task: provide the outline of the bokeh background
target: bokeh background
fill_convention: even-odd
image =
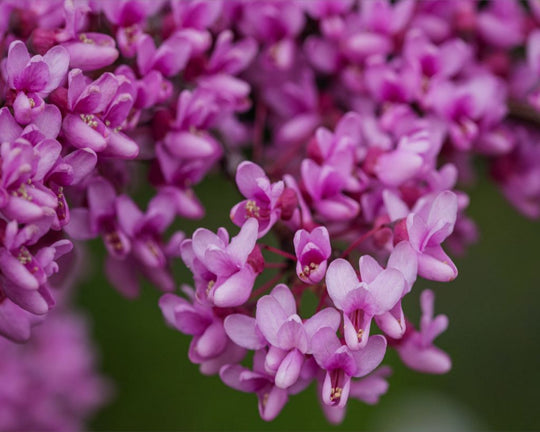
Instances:
[[[539,342],[540,326],[540,225],[521,216],[505,200],[485,176],[480,176],[478,183],[469,189],[471,203],[468,213],[477,223],[480,230],[480,241],[468,249],[465,256],[455,259],[460,273],[457,280],[449,284],[420,281],[406,300],[405,310],[412,313],[414,323],[418,318],[418,295],[422,288],[433,288],[436,293],[436,313],[446,313],[450,319],[449,329],[435,341],[452,356],[453,370],[445,376],[424,375],[409,370],[400,364],[399,358],[392,353],[385,362],[393,367],[389,393],[374,407],[352,400],[344,423],[337,427],[328,424],[319,408],[314,386],[291,399],[277,419],[269,424],[259,419],[255,395],[237,392],[224,386],[217,376],[203,376],[187,358],[189,338],[166,326],[157,304],[160,293],[146,285],[139,300],[126,301],[107,282],[102,272],[103,247],[98,241],[91,244],[91,258],[85,258],[93,274],[78,288],[77,303],[92,324],[92,333],[101,353],[101,370],[115,382],[115,392],[109,405],[96,416],[89,427],[95,431],[206,430],[463,430],[540,430],[540,346]],[[212,175],[196,189],[207,209],[207,217],[202,221],[182,221],[179,225],[189,236],[198,225],[214,229],[220,226],[232,227],[227,221],[228,211],[240,198],[234,187]],[[191,276],[179,260],[177,264],[179,279],[191,284]]]

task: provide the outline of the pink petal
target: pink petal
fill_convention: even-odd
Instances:
[[[389,258],[387,266],[389,268],[393,268],[399,270],[403,275],[407,283],[405,293],[409,292],[417,277],[418,263],[417,255],[410,245],[408,241],[403,241],[396,245]]]
[[[248,161],[243,161],[238,167],[236,173],[236,183],[242,195],[247,198],[251,198],[260,191],[257,179],[262,178],[267,178],[265,173],[263,169],[257,165],[253,163]]]
[[[243,314],[233,314],[226,317],[224,321],[224,327],[227,334],[232,341],[238,345],[247,349],[253,350],[257,350],[266,346],[266,341],[256,326],[256,319]]]
[[[288,399],[288,395],[286,390],[273,386],[269,393],[266,393],[259,397],[259,412],[262,419],[266,421],[270,421],[274,419],[279,414],[286,403]]]
[[[405,280],[401,272],[392,268],[388,268],[380,273],[373,282],[369,284],[369,290],[372,295],[375,302],[374,314],[377,315],[389,311],[400,299],[405,287]]]
[[[296,349],[294,349],[288,353],[281,363],[277,371],[275,378],[275,382],[276,386],[280,388],[285,389],[295,384],[298,379],[300,375],[301,369],[304,362],[304,356],[301,352]]]
[[[375,369],[383,360],[386,350],[387,343],[385,338],[380,335],[376,335],[370,337],[365,347],[361,350],[352,352],[358,367],[358,372],[353,376],[357,377],[361,377],[366,375]]]
[[[245,221],[238,235],[233,238],[226,249],[230,256],[237,265],[244,265],[250,253],[252,252],[257,240],[258,230],[258,222],[255,218],[251,218]]]
[[[350,291],[356,288],[361,284],[353,268],[349,262],[343,259],[339,258],[330,263],[326,275],[327,292],[336,306],[341,309],[345,306],[344,302],[347,295]]]
[[[256,275],[250,266],[246,266],[230,277],[222,284],[215,288],[212,297],[213,303],[219,307],[230,307],[239,306],[245,303],[248,299],[251,293],[256,276]]]
[[[320,329],[324,327],[328,327],[336,333],[338,329],[341,321],[341,315],[336,309],[332,308],[325,308],[315,314],[304,322],[304,328],[307,334],[310,341],[313,337]]]
[[[307,334],[304,329],[301,321],[298,315],[291,315],[280,327],[277,334],[278,347],[285,350],[296,349],[303,353],[307,352],[308,344]]]
[[[321,368],[325,368],[327,362],[342,345],[339,340],[334,330],[328,327],[323,327],[312,337],[312,347],[313,355],[317,363]]]
[[[359,266],[361,277],[363,282],[370,284],[383,270],[383,269],[374,258],[370,255],[363,255],[359,261]]]
[[[14,85],[14,78],[18,77],[21,73],[30,60],[30,56],[27,48],[25,44],[20,40],[16,40],[10,44],[7,58],[6,63],[6,67],[8,78],[8,83],[11,88],[15,88]]]
[[[273,289],[270,294],[274,299],[278,301],[280,305],[288,316],[296,314],[296,304],[295,299],[292,293],[288,287],[284,284],[278,284]]]
[[[62,82],[67,72],[70,59],[67,50],[61,46],[57,45],[52,48],[44,55],[43,59],[48,66],[50,77],[48,84],[40,91],[43,96],[50,94],[48,93],[57,88]]]
[[[277,299],[270,295],[262,297],[257,303],[256,316],[257,324],[261,332],[270,343],[275,346],[279,346],[278,333],[281,327],[287,320],[288,316],[284,309],[281,306]]]
[[[424,249],[424,253],[418,255],[418,274],[423,277],[430,280],[445,282],[450,281],[456,278],[458,274],[458,270],[453,262],[439,245]]]

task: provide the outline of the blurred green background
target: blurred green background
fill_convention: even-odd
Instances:
[[[292,397],[278,418],[269,424],[259,419],[255,395],[241,393],[225,387],[217,377],[202,376],[186,357],[190,338],[166,326],[157,305],[160,293],[146,285],[140,298],[134,301],[126,301],[107,282],[100,268],[103,248],[98,241],[91,244],[96,256],[91,277],[79,288],[77,303],[92,321],[92,333],[101,352],[101,370],[115,382],[115,394],[110,404],[97,415],[90,425],[91,430],[360,430],[399,430],[540,430],[539,397],[540,382],[539,361],[540,256],[538,252],[540,226],[518,214],[486,179],[470,190],[471,204],[468,213],[479,225],[480,241],[469,249],[464,257],[455,259],[461,275],[449,285],[420,281],[407,300],[405,311],[412,311],[416,323],[418,315],[418,296],[421,288],[433,288],[436,293],[436,313],[446,313],[450,319],[449,329],[437,340],[437,344],[451,355],[454,365],[451,372],[443,376],[424,375],[406,369],[392,352],[384,362],[394,368],[389,391],[377,406],[368,406],[352,399],[344,424],[338,427],[328,425],[320,410],[313,385],[301,394]],[[216,177],[210,177],[196,189],[207,209],[207,218],[203,221],[181,223],[188,236],[198,225],[214,229],[223,224],[231,207],[240,198],[235,189]],[[178,261],[179,277],[191,284],[191,276]]]

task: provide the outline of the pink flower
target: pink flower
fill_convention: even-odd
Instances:
[[[390,267],[382,271],[370,256],[363,256],[360,260],[360,272],[363,280],[360,281],[350,262],[340,258],[331,262],[326,275],[326,282],[328,293],[337,308],[343,311],[344,323],[344,335],[347,346],[352,350],[357,350],[365,346],[369,337],[371,322],[374,317],[388,313],[402,297],[406,282],[402,273],[397,269]]]
[[[401,340],[397,341],[396,348],[403,362],[412,369],[426,373],[442,374],[448,372],[451,367],[451,361],[448,355],[443,351],[433,345],[433,340],[440,334],[445,331],[448,325],[448,318],[444,315],[439,315],[433,318],[434,294],[431,290],[424,290],[421,295],[420,299],[422,314],[419,332],[411,328]]]
[[[238,306],[247,301],[251,292],[257,273],[255,269],[249,262],[249,256],[253,252],[257,238],[258,224],[257,219],[249,218],[243,225],[238,235],[229,242],[229,235],[223,227],[219,229],[217,235],[208,230],[201,228],[195,231],[192,238],[184,241],[181,246],[181,257],[194,274],[197,296],[200,301],[207,301],[219,307],[227,307]]]
[[[282,181],[271,183],[262,168],[251,162],[245,161],[238,166],[236,174],[236,183],[240,191],[247,199],[235,205],[231,210],[230,216],[233,222],[238,226],[242,226],[245,220],[249,218],[255,218],[259,224],[259,237],[264,236],[272,227],[279,218],[281,214],[281,209],[278,205],[278,200],[284,190],[284,185]]]
[[[349,396],[351,385],[351,378],[365,376],[375,369],[381,362],[386,350],[386,340],[382,335],[371,336],[362,349],[351,351],[346,345],[342,345],[335,333],[330,327],[324,327],[313,336],[313,355],[318,365],[326,372],[321,392],[321,399],[325,405],[344,407]]]
[[[328,230],[324,227],[317,227],[310,233],[303,229],[296,232],[294,238],[295,253],[298,259],[296,265],[296,273],[301,280],[307,283],[315,284],[319,282],[323,279],[326,272],[327,264],[327,260],[331,254],[331,248]]]

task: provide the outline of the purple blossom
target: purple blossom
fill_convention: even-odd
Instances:
[[[258,271],[250,263],[249,258],[254,249],[257,237],[258,223],[256,219],[250,217],[243,225],[238,235],[229,242],[229,235],[223,227],[219,229],[217,235],[208,230],[201,228],[195,231],[192,238],[184,241],[181,246],[181,257],[194,274],[197,297],[200,301],[207,301],[219,307],[227,307],[238,306],[246,302],[250,295]]]
[[[278,205],[278,201],[284,190],[284,184],[281,180],[272,184],[261,167],[251,162],[245,161],[238,166],[236,173],[236,183],[241,193],[247,200],[242,201],[234,206],[231,210],[230,216],[233,222],[238,226],[242,226],[247,219],[252,218],[258,219],[259,227],[259,237],[264,236],[280,218],[281,213],[281,209]]]
[[[372,405],[378,403],[380,397],[388,391],[389,384],[386,378],[391,374],[391,368],[383,366],[377,369],[370,374],[358,380],[351,380],[349,394],[349,398],[355,398],[367,404]],[[326,417],[329,422],[334,424],[338,424],[342,422],[346,413],[346,406],[341,407],[338,405],[328,405],[321,400],[321,406]],[[319,383],[319,391],[322,395],[322,383]]]
[[[19,123],[26,124],[30,122],[44,110],[45,104],[43,98],[47,96],[62,83],[67,72],[69,61],[69,55],[65,49],[59,46],[51,48],[44,56],[37,55],[30,58],[26,45],[21,41],[16,40],[10,44],[7,58],[3,64],[3,75],[9,87],[16,91],[16,97],[13,104],[15,117]]]
[[[62,128],[64,134],[69,143],[78,148],[89,148],[106,156],[131,159],[138,155],[139,149],[136,143],[121,131],[126,125],[127,119],[134,102],[134,89],[132,84],[125,76],[106,73],[96,80],[92,82],[84,76],[81,70],[75,69],[68,74],[69,86],[67,96],[67,107],[70,112],[64,118]]]
[[[159,302],[162,312],[168,324],[183,333],[193,336],[189,351],[189,357],[192,362],[200,365],[201,372],[205,374],[215,374],[225,364],[238,362],[244,357],[245,351],[232,342],[227,336],[224,329],[222,319],[215,315],[212,307],[198,302],[195,298],[192,290],[184,286],[184,291],[190,296],[191,302],[170,293],[162,296]]]
[[[315,334],[312,341],[314,358],[319,366],[326,371],[320,397],[325,405],[344,407],[349,396],[351,385],[351,378],[365,376],[375,369],[383,359],[386,349],[386,340],[382,335],[371,336],[363,348],[352,352],[346,345],[342,345],[334,331],[328,327],[324,327]]]
[[[253,363],[253,371],[238,365],[230,364],[221,368],[220,373],[220,377],[225,384],[237,390],[250,393],[256,393],[259,401],[258,405],[260,417],[266,421],[271,421],[278,415],[288,400],[288,391],[275,385],[272,375],[266,372],[264,368],[264,362],[265,354],[263,349],[255,352]]]
[[[453,280],[457,275],[457,268],[441,247],[441,243],[453,232],[458,212],[458,197],[453,192],[444,191],[434,195],[426,196],[420,199],[410,213],[404,204],[398,198],[391,194],[386,194],[386,202],[392,220],[402,219],[405,228],[404,232],[400,231],[402,226],[397,225],[397,240],[407,239],[418,256],[418,274],[430,280],[443,281]]]
[[[448,325],[448,318],[444,315],[433,316],[434,300],[434,293],[430,290],[424,290],[421,295],[420,300],[422,315],[420,323],[420,331],[410,329],[401,340],[397,341],[396,349],[404,363],[412,369],[426,373],[442,374],[448,372],[451,367],[451,361],[448,355],[443,351],[433,345],[433,340],[440,334],[445,331]]]
[[[62,431],[83,430],[84,424],[94,412],[106,402],[111,392],[110,384],[95,369],[95,352],[89,341],[85,322],[80,316],[63,311],[54,313],[42,324],[34,329],[34,334],[31,340],[25,344],[19,344],[0,338],[0,379],[3,383],[0,395],[0,429],[5,430],[53,430]]]
[[[329,235],[326,227],[318,227],[309,233],[309,232],[303,229],[296,232],[294,238],[295,253],[298,259],[296,265],[296,273],[301,280],[307,283],[315,284],[319,282],[323,279],[326,272],[327,264],[327,260],[331,254],[331,248]]]
[[[333,261],[329,266],[326,276],[326,282],[328,293],[337,308],[343,311],[344,323],[344,336],[348,347],[354,351],[364,347],[368,341],[372,318],[388,313],[400,299],[405,288],[406,282],[402,273],[397,269],[389,267],[383,271],[370,256],[363,256],[360,260],[360,270],[362,281],[360,281],[355,271],[349,262],[341,258]]]

